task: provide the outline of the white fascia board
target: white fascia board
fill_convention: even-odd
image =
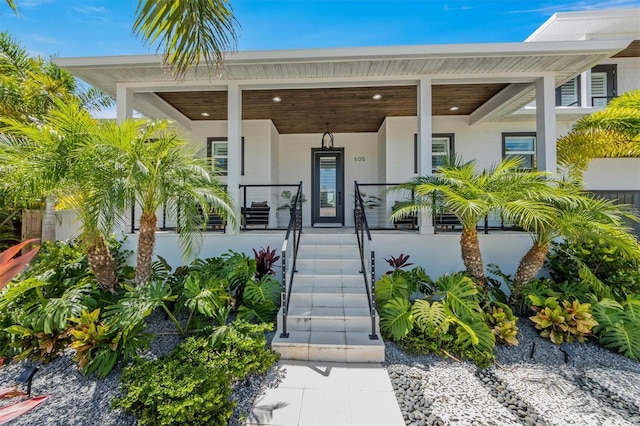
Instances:
[[[382,59],[386,60],[419,59],[456,57],[487,57],[504,56],[576,54],[593,53],[609,53],[614,54],[627,47],[632,40],[591,40],[577,41],[498,43],[456,44],[394,46],[349,48],[295,49],[288,50],[246,51],[225,54],[224,62],[231,65],[270,63],[315,62],[341,62]],[[122,56],[82,57],[74,58],[54,58],[54,63],[63,68],[69,69],[123,67],[129,68],[142,67],[163,67],[160,55],[128,55]]]
[[[553,15],[524,40],[527,42],[535,42],[543,35],[547,37],[546,32],[551,30],[555,27],[563,25],[571,25],[570,22],[583,21],[601,21],[615,19],[621,19],[628,18],[631,14],[640,15],[640,8],[628,8],[624,9],[609,9],[569,12],[558,12]],[[574,36],[576,34],[567,34],[567,37]],[[623,35],[620,35],[616,38],[623,38]],[[560,34],[564,31],[558,31]],[[599,33],[595,33],[599,37]],[[553,37],[560,37],[559,35]]]

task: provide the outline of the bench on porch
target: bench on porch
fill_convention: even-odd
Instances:
[[[401,226],[405,226],[409,229],[417,229],[417,218],[415,214],[413,214],[406,216],[393,219],[394,228],[397,229]],[[395,212],[400,205],[402,203],[397,200],[392,208],[392,211]]]
[[[250,207],[244,207],[241,209],[242,217],[242,222],[245,227],[250,226],[263,225],[266,229],[269,224],[269,216],[271,207],[267,205],[267,201],[262,202],[252,202]]]
[[[204,216],[206,225],[205,228],[207,230],[211,229],[212,230],[220,230],[224,231],[226,224],[226,220],[223,220],[216,212],[212,211],[205,215],[205,214],[199,206],[198,211]]]
[[[456,228],[461,228],[462,226],[457,216],[452,213],[446,212],[441,212],[436,214],[434,218],[434,227],[436,230],[440,229],[441,231],[456,230]]]

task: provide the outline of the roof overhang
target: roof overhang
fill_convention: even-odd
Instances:
[[[203,66],[190,72],[182,80],[176,81],[163,65],[159,55],[64,58],[55,58],[55,63],[86,82],[115,97],[119,85],[138,93],[153,94],[182,91],[187,92],[225,90],[228,84],[237,84],[246,90],[288,89],[414,85],[420,80],[429,79],[432,84],[478,84],[499,83],[529,85],[512,91],[515,95],[486,112],[492,117],[510,113],[525,105],[533,98],[535,80],[545,75],[553,75],[558,85],[625,49],[632,40],[580,40],[572,41],[476,44],[459,44],[383,47],[238,52],[226,55],[223,68],[218,75],[211,76]],[[166,105],[160,96],[134,96],[134,108],[143,113],[153,115],[160,112],[171,118],[173,110]]]

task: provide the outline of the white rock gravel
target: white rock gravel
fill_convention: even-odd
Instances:
[[[499,346],[496,350],[497,365],[483,370],[468,362],[458,363],[452,360],[439,358],[429,354],[417,356],[408,355],[392,342],[386,342],[386,365],[407,425],[493,425],[520,424],[530,426],[563,425],[619,425],[640,424],[640,364],[601,347],[594,342],[569,345],[574,354],[566,364],[558,346],[539,336],[527,318],[518,321],[520,346]]]
[[[496,425],[517,424],[537,426],[575,424],[584,425],[617,425],[640,424],[640,364],[600,347],[594,342],[570,345],[575,354],[566,365],[563,354],[556,345],[541,337],[526,318],[519,322],[519,339],[522,343],[517,347],[497,347],[496,352],[497,366],[482,370],[467,362],[461,363],[431,355],[411,356],[392,343],[386,342],[386,365],[407,425]],[[119,393],[120,368],[115,370],[104,380],[83,377],[77,370],[69,353],[42,367],[33,380],[33,395],[50,394],[50,399],[10,424],[17,426],[36,425],[77,426],[83,425],[125,426],[138,424],[136,419],[110,407],[111,400]],[[241,425],[241,418],[249,413],[264,377],[254,376],[235,385],[232,398],[239,403],[229,425]],[[152,359],[166,354],[181,340],[176,334],[157,334],[146,356]],[[11,363],[0,368],[0,388],[11,384],[23,369],[25,363],[15,364]],[[153,332],[173,330],[173,326],[160,313],[152,315],[148,323],[148,330]],[[536,349],[531,358],[533,342]]]
[[[110,405],[113,398],[120,395],[119,382],[122,370],[119,366],[104,379],[99,380],[92,377],[85,377],[77,370],[76,363],[72,361],[73,353],[69,351],[47,364],[41,365],[33,380],[32,395],[51,395],[48,399],[34,409],[11,422],[11,426],[130,426],[137,425],[137,418],[126,415],[121,409],[112,409]],[[147,318],[147,331],[156,333],[147,352],[143,356],[148,359],[154,359],[168,354],[182,340],[177,334],[173,325],[160,311]],[[258,393],[263,378],[259,375],[255,375],[235,384],[231,398],[238,403],[229,424],[234,426],[240,424],[243,417],[251,411],[252,404]],[[12,385],[28,363],[8,363],[0,368],[0,388]],[[272,332],[267,334],[268,345],[273,336]]]

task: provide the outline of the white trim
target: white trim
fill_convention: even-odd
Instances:
[[[585,53],[614,53],[627,47],[632,40],[570,40],[572,41],[492,43],[422,45],[345,48],[332,48],[246,51],[225,54],[224,64],[235,65],[301,62],[347,62],[369,60],[394,60],[443,58],[511,56],[560,54],[577,55]],[[149,66],[162,67],[161,55],[124,55],[122,56],[106,56],[67,58],[53,58],[54,63],[63,68],[93,68],[124,67],[128,69]],[[208,79],[208,75],[203,75],[203,79]]]

